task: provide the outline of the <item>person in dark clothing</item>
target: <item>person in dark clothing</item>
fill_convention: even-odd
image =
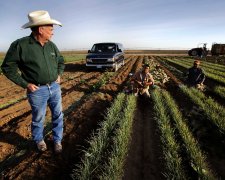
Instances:
[[[189,68],[187,74],[187,85],[190,87],[195,87],[199,89],[205,88],[203,84],[205,80],[205,75],[203,69],[199,67],[200,63],[200,61],[199,60],[195,60],[193,66],[194,67]]]

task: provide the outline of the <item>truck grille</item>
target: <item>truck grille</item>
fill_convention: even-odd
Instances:
[[[107,63],[107,59],[92,59],[92,63],[95,64],[100,64]]]

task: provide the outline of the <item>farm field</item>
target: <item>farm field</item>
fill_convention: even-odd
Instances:
[[[203,93],[192,88],[188,88],[184,85],[187,68],[193,64],[193,58],[185,56],[181,52],[156,55],[152,55],[145,51],[133,51],[126,54],[125,63],[117,72],[103,71],[85,71],[85,53],[63,52],[67,62],[61,85],[63,101],[64,125],[63,154],[56,156],[53,152],[53,144],[51,140],[51,129],[50,110],[47,110],[45,126],[45,138],[49,149],[43,153],[38,153],[34,144],[31,139],[31,112],[25,90],[17,86],[0,74],[0,99],[0,179],[94,179],[124,179],[128,180],[137,179],[225,179],[225,113],[224,109],[225,103],[225,67],[221,62],[206,60],[201,65],[206,72],[207,78],[205,83],[208,88]],[[123,92],[129,80],[129,73],[135,73],[142,67],[143,63],[149,63],[151,67],[151,72],[156,82],[157,87],[150,89],[151,99],[147,100]]]

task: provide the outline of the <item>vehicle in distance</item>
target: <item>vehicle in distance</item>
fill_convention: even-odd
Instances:
[[[225,44],[215,43],[213,43],[212,46],[211,51],[211,55],[214,56],[225,55]]]
[[[207,43],[200,43],[197,48],[193,48],[188,51],[189,56],[194,56],[203,57],[207,56],[208,52],[207,47],[206,49]]]
[[[89,68],[95,68],[99,69],[108,68],[114,69],[116,72],[123,64],[124,66],[124,49],[122,44],[120,43],[97,43],[92,46],[91,50],[88,50],[88,53],[86,57],[86,67]]]
[[[190,49],[188,52],[189,56],[207,57],[206,56],[208,55],[209,51],[206,47],[207,43],[202,43],[200,44],[199,45],[203,44],[201,45],[204,45],[202,47],[198,46],[197,48]],[[211,49],[211,55],[214,56],[225,55],[225,44],[217,43],[213,43]]]

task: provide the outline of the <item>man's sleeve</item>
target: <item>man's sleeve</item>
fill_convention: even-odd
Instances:
[[[150,78],[149,76],[150,82],[152,82],[154,85],[154,80],[152,75],[150,73]]]
[[[139,72],[137,72],[133,75],[132,79],[134,80],[138,80],[138,76]]]
[[[56,46],[57,45],[54,45],[56,54],[56,56],[58,63],[58,74],[61,76],[63,74],[65,66],[64,62],[64,58],[63,57]]]
[[[185,72],[185,76],[189,76],[190,72],[190,68]]]
[[[28,82],[24,80],[21,76],[18,71],[18,65],[20,60],[19,49],[18,41],[16,41],[12,43],[8,51],[7,52],[3,62],[1,66],[2,71],[5,76],[16,84],[24,88],[26,88],[28,84]]]
[[[202,69],[201,68],[202,73],[201,71],[201,83],[203,83],[204,82],[206,77],[205,74],[204,70]]]

